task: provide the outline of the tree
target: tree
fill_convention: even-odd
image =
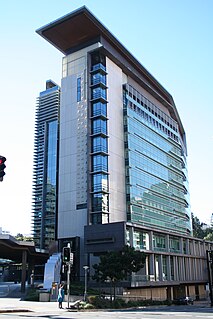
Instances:
[[[205,233],[203,229],[202,228],[203,223],[201,223],[199,219],[192,213],[192,221],[193,235],[194,237],[203,239],[205,235]]]
[[[145,254],[139,251],[136,251],[133,247],[126,246],[125,245],[121,251],[112,251],[100,256],[100,260],[99,264],[92,265],[95,271],[93,278],[98,282],[110,281],[114,288],[114,301],[115,299],[115,290],[117,282],[126,279],[132,272],[136,272],[140,270],[140,269],[144,267],[145,259]]]
[[[211,228],[209,228],[205,231],[207,231],[207,233],[205,237],[203,238],[208,241],[212,241],[213,243],[213,232]]]
[[[15,238],[16,240],[21,241],[33,241],[33,238],[30,236],[24,236],[23,234],[19,233],[15,236]]]

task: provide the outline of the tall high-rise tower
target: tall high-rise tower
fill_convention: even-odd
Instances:
[[[34,163],[33,186],[33,235],[36,246],[41,249],[48,249],[51,243],[56,240],[57,218],[57,177],[58,155],[58,145],[59,131],[58,127],[59,117],[60,93],[60,87],[52,81],[46,81],[46,91],[41,92],[37,100],[36,113],[34,151]]]
[[[60,112],[59,121],[60,132],[59,151],[59,168],[57,234],[60,249],[71,241],[77,272],[83,272],[83,265],[91,265],[98,254],[111,250],[121,249],[123,245],[127,244],[146,252],[146,264],[140,275],[141,281],[151,280],[155,282],[160,281],[164,287],[166,281],[174,281],[174,285],[181,281],[185,282],[199,277],[200,282],[205,282],[201,271],[202,257],[197,257],[191,261],[189,255],[202,250],[197,249],[191,234],[191,219],[186,158],[187,154],[185,132],[173,99],[169,93],[93,15],[87,8],[83,7],[37,30],[39,34],[63,53]],[[191,270],[190,278],[186,271],[187,266]]]

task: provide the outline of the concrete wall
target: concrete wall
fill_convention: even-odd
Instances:
[[[107,98],[108,102],[107,108],[109,121],[108,122],[108,126],[109,142],[108,140],[109,156],[108,162],[109,168],[109,187],[110,191],[109,202],[109,208],[110,212],[109,219],[110,223],[113,222],[126,221],[126,204],[125,181],[125,171],[124,148],[124,139],[123,116],[123,91],[122,87],[123,81],[123,74],[121,69],[114,63],[108,58],[106,60],[106,68],[108,73],[107,78],[107,87],[108,85]]]

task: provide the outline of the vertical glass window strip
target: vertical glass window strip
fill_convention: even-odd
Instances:
[[[106,75],[104,75],[100,73],[96,73],[92,75],[92,85],[97,85],[95,84],[104,83],[102,84],[106,85]]]
[[[93,191],[96,192],[108,191],[108,175],[102,174],[96,174],[94,175],[93,176]]]
[[[93,103],[92,106],[92,116],[98,116],[102,115],[106,117],[107,115],[107,107],[106,103],[98,102],[97,103]]]
[[[99,137],[94,137],[93,140],[93,145],[92,150],[94,153],[97,152],[103,152],[107,153],[108,151],[107,138]]]
[[[93,158],[93,166],[92,168],[93,172],[100,171],[106,171],[107,173],[108,169],[108,165],[107,156],[101,155],[94,155]]]
[[[97,120],[93,120],[92,125],[92,133],[95,134],[104,133],[102,134],[107,134],[107,121],[105,120],[99,119],[95,119]]]
[[[80,77],[78,78],[77,79],[77,102],[81,101],[81,77]]]

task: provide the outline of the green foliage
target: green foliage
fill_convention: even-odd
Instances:
[[[139,300],[133,301],[131,300],[127,302],[126,303],[124,299],[118,298],[117,299],[112,301],[112,302],[108,299],[103,298],[96,296],[89,296],[88,299],[90,303],[91,304],[97,309],[116,309],[131,308],[135,308],[144,306],[159,305],[171,305],[171,301],[166,300],[162,301],[154,300]]]
[[[37,289],[35,288],[28,288],[27,291],[26,295],[24,299],[26,301],[39,301],[39,293]]]
[[[204,233],[203,228],[202,230],[202,225],[203,225],[197,217],[192,213],[192,221],[193,235],[194,237],[203,239],[205,234]]]
[[[76,295],[81,296],[85,293],[84,292],[85,287],[83,282],[75,281],[76,282],[72,281],[71,280],[71,285],[70,294],[72,295]],[[87,293],[90,294],[96,295],[100,292],[96,289],[88,287],[87,289]],[[67,287],[68,286],[64,285],[65,293],[67,293]]]
[[[127,276],[133,272],[136,272],[143,268],[145,261],[145,254],[139,251],[137,251],[132,247],[126,246],[120,251],[116,251],[108,252],[105,254],[100,256],[100,260],[99,264],[92,265],[95,271],[93,278],[97,282],[109,280],[112,282],[115,282],[127,279]]]
[[[81,301],[79,305],[79,310],[86,309],[84,310],[89,309],[94,309],[95,308],[93,304],[88,303],[84,301]]]
[[[24,236],[23,234],[19,233],[15,236],[15,238],[16,240],[21,241],[33,241],[33,238],[30,236]]]
[[[200,221],[192,212],[192,220],[193,236],[196,238],[204,239],[209,241],[213,241],[213,228],[211,227],[207,227],[209,228],[203,229],[203,227],[204,223],[200,222]]]
[[[212,241],[213,243],[213,230],[211,228],[207,228],[209,229],[206,229],[206,234],[204,238],[205,240]]]

